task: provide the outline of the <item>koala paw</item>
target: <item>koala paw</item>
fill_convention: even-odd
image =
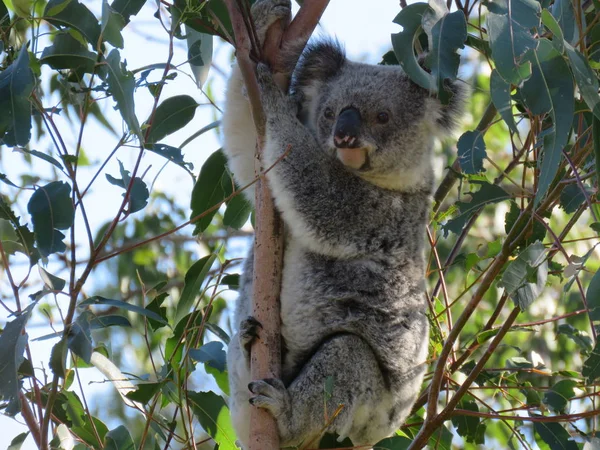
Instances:
[[[291,18],[291,0],[258,0],[251,6],[251,14],[253,18],[256,32],[260,45],[263,45],[268,30],[277,20],[282,20],[285,25],[287,25]]]
[[[289,414],[291,410],[290,406],[291,402],[289,393],[283,383],[280,379],[271,378],[250,382],[248,388],[251,393],[256,395],[248,399],[251,405],[268,410],[275,418],[279,418],[280,416]]]
[[[253,316],[249,316],[244,320],[242,320],[240,324],[239,335],[240,347],[244,349],[249,355],[251,345],[258,335],[258,329],[263,327]]]

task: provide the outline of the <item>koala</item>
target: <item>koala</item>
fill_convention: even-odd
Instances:
[[[246,258],[234,320],[238,328],[230,343],[227,355],[232,421],[243,449],[248,441],[250,407],[265,408],[277,421],[282,447],[316,446],[323,433],[337,433],[340,441],[348,437],[356,447],[372,445],[396,432],[406,418],[419,392],[426,367],[429,331],[424,290],[424,234],[433,184],[432,151],[434,137],[448,135],[460,113],[463,95],[458,85],[451,85],[454,95],[450,104],[444,106],[428,91],[413,83],[399,66],[371,65],[348,61],[340,44],[328,40],[309,44],[294,71],[290,91],[284,94],[275,84],[268,66],[258,64],[257,73],[266,120],[266,140],[263,167],[272,167],[266,176],[273,196],[286,228],[281,298],[282,379],[250,380],[249,348],[260,325],[251,316],[253,253]],[[254,180],[254,158],[256,135],[239,68],[234,66],[228,83],[223,121],[224,149],[237,184],[244,187]],[[252,11],[261,43],[269,26],[277,20],[290,20],[290,0],[260,0],[253,5]],[[254,202],[254,192],[249,188],[248,199]]]

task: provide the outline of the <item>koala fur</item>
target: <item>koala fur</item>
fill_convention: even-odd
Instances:
[[[246,261],[235,316],[240,331],[231,339],[227,357],[230,385],[230,409],[241,446],[245,447],[249,434],[249,416],[251,407],[266,408],[277,420],[282,447],[316,444],[325,431],[337,433],[341,439],[349,437],[355,446],[373,444],[393,434],[405,420],[419,392],[426,365],[429,332],[424,291],[424,230],[429,211],[433,177],[431,161],[433,138],[449,132],[459,114],[462,95],[458,86],[450,86],[456,92],[450,105],[444,106],[428,92],[411,82],[399,66],[369,65],[348,61],[338,43],[327,41],[309,44],[295,70],[289,95],[278,90],[266,65],[258,64],[258,79],[267,122],[263,165],[268,168],[281,158],[266,175],[273,195],[286,227],[285,252],[281,297],[282,380],[250,380],[248,350],[258,325],[250,316],[252,292],[252,250]],[[237,184],[244,187],[254,179],[255,132],[239,69],[235,65],[227,87],[226,108],[223,118],[224,148]],[[290,0],[259,0],[252,9],[260,39],[273,21],[289,17]],[[251,189],[247,197],[254,202],[254,193]],[[331,416],[341,406],[338,416]]]

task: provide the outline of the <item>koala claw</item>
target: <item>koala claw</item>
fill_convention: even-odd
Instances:
[[[253,316],[248,316],[245,320],[241,321],[239,333],[240,345],[243,348],[248,352],[249,352],[251,344],[258,335],[258,328],[262,328],[262,326]]]
[[[290,410],[290,396],[284,384],[280,379],[272,378],[254,381],[248,384],[248,389],[256,396],[249,398],[249,403],[254,406],[268,410],[276,418],[280,416],[284,413]]]
[[[262,46],[268,30],[276,21],[283,20],[285,24],[289,23],[291,16],[291,0],[259,0],[251,6],[251,11],[260,45]]]

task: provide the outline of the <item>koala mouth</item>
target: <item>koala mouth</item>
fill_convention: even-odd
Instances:
[[[356,170],[365,170],[369,168],[369,153],[368,148],[364,147],[356,147],[352,148],[344,147],[336,147],[336,153],[337,159],[341,161],[346,167]]]

